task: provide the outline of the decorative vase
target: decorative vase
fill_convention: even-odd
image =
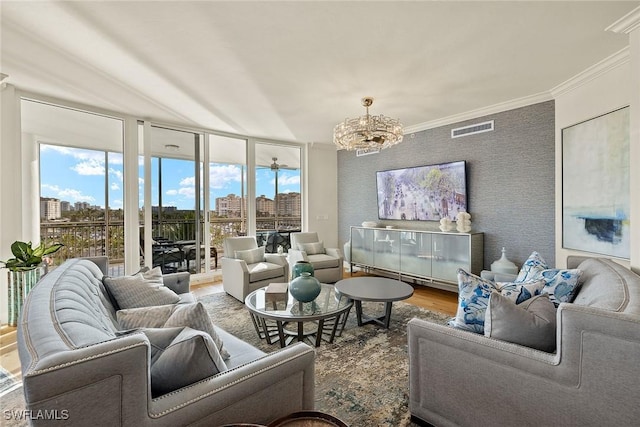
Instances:
[[[293,266],[291,274],[291,278],[292,280],[300,276],[302,272],[306,272],[308,273],[312,276],[314,276],[314,269],[311,263],[307,261],[297,261],[295,265]]]
[[[8,271],[8,326],[17,326],[22,307],[27,295],[40,278],[45,275],[47,269],[46,265],[41,265],[29,270]]]
[[[506,250],[503,246],[502,251],[502,255],[499,260],[495,261],[491,264],[491,271],[495,272],[513,274],[518,274],[518,267],[514,263],[507,259],[506,254]]]
[[[302,302],[309,302],[314,300],[321,292],[321,287],[318,280],[307,272],[302,272],[301,275],[292,280],[289,286],[289,291],[296,300]]]

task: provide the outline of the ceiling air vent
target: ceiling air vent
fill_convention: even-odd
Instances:
[[[380,149],[360,149],[356,150],[356,156],[359,157],[374,154],[378,154],[380,151]]]
[[[490,121],[484,122],[476,124],[463,127],[457,128],[451,130],[451,138],[456,138],[485,132],[494,131],[494,121],[492,120]]]

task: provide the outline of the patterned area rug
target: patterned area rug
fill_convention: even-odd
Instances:
[[[338,417],[352,427],[363,426],[416,426],[410,419],[408,407],[408,383],[407,322],[414,317],[443,324],[449,320],[450,316],[432,312],[403,302],[395,302],[393,306],[391,323],[388,330],[376,325],[357,326],[355,308],[351,311],[343,334],[332,343],[323,342],[316,350],[315,374],[316,382],[315,392],[317,409]],[[270,345],[259,339],[245,306],[224,293],[200,298],[213,320],[218,326],[267,352],[279,349],[279,344]],[[363,303],[363,311],[367,314],[382,313],[383,304]]]
[[[411,422],[408,407],[408,383],[407,322],[414,317],[444,324],[450,317],[397,301],[393,306],[391,323],[388,330],[375,325],[356,326],[355,309],[351,311],[343,334],[332,343],[323,342],[316,350],[315,374],[316,382],[315,392],[317,409],[338,417],[352,427],[386,426],[393,427],[418,426]],[[199,298],[217,325],[266,352],[279,350],[279,344],[270,345],[259,339],[244,305],[225,293],[220,293]],[[25,407],[21,386],[8,392],[1,397],[3,411],[22,411]],[[363,303],[365,314],[381,313],[382,304]],[[3,415],[3,426],[28,426],[27,421],[7,420]]]

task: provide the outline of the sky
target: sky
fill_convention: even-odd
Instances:
[[[109,194],[109,204],[112,209],[121,209],[123,205],[123,162],[121,153],[108,153],[108,163],[104,151],[88,150],[40,144],[40,164],[41,196],[55,198],[72,203],[85,202],[105,208],[105,176],[108,176]],[[172,159],[162,159],[162,206],[172,206],[186,210],[193,209],[195,205],[195,180],[194,165],[191,161]],[[241,195],[241,165],[219,164],[212,163],[210,167],[211,209],[215,209],[215,198],[232,194]],[[256,196],[264,195],[273,200],[275,193],[275,171],[260,168],[257,172]],[[278,189],[279,193],[300,192],[300,177],[299,170],[279,170],[278,175]],[[158,179],[158,158],[152,158],[152,205],[158,205],[159,184]],[[144,185],[144,169],[141,160],[139,168],[139,190],[140,206],[143,207]]]

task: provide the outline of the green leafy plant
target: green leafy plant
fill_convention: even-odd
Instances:
[[[43,257],[54,253],[64,246],[63,244],[57,243],[47,246],[43,241],[37,247],[33,248],[31,242],[27,242],[15,241],[11,246],[11,251],[14,257],[6,261],[0,261],[0,263],[10,270],[15,271],[21,271],[33,269],[43,262]]]

